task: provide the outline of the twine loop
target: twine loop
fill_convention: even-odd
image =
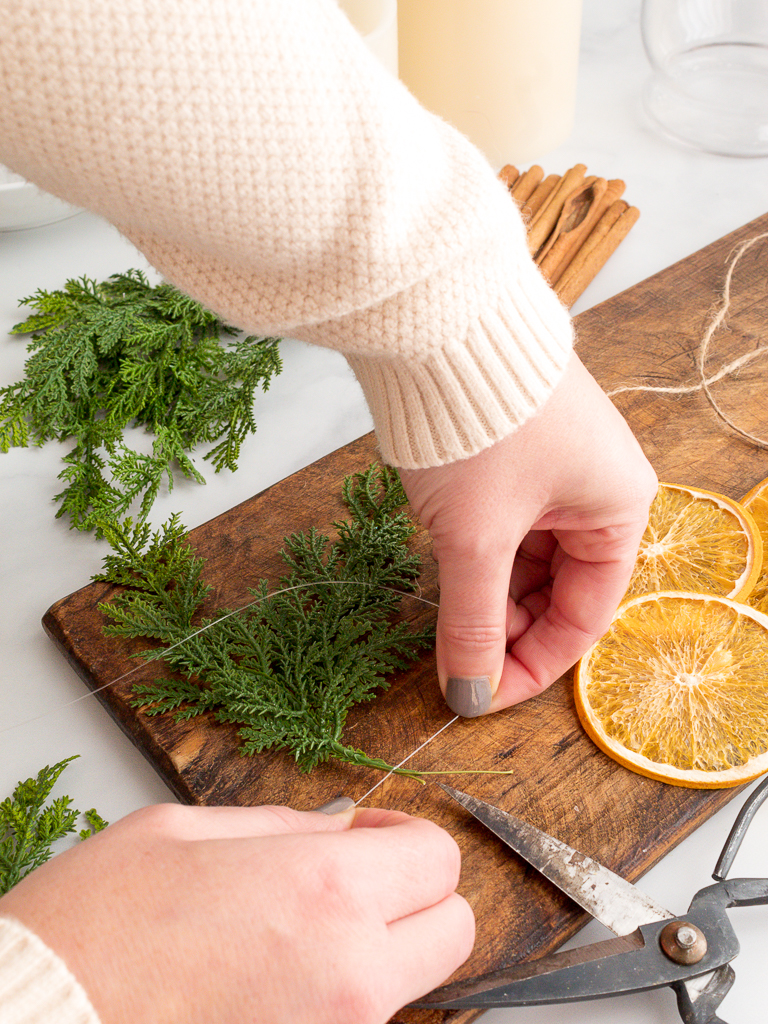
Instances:
[[[768,344],[764,344],[724,365],[713,374],[707,376],[706,366],[711,340],[725,321],[731,302],[731,286],[736,266],[747,251],[762,240],[768,239],[768,231],[745,241],[739,245],[728,267],[722,290],[720,302],[699,345],[696,358],[696,368],[699,379],[697,384],[676,386],[622,385],[606,393],[611,398],[622,393],[637,391],[676,395],[691,394],[702,390],[710,405],[720,420],[736,433],[758,447],[768,450],[768,440],[746,431],[730,418],[719,405],[711,390],[711,386],[724,378],[733,374],[755,359],[768,353]]]

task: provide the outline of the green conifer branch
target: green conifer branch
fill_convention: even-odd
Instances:
[[[257,429],[252,406],[256,389],[266,390],[274,376],[280,372],[279,339],[245,337],[166,282],[152,287],[142,271],[130,270],[99,283],[86,278],[68,280],[61,290],[40,291],[20,301],[34,311],[10,333],[30,336],[24,380],[0,388],[0,451],[54,440],[75,442],[65,458],[57,516],[67,516],[75,529],[92,529],[97,521],[122,519],[136,503],[139,517],[146,518],[164,482],[171,488],[175,469],[202,484],[205,480],[189,456],[201,444],[215,445],[205,456],[217,473],[224,468],[236,470],[243,441]],[[155,437],[151,456],[128,447],[123,433],[130,427],[142,427]]]
[[[124,587],[116,597],[100,606],[108,620],[107,635],[152,638],[164,645],[143,655],[148,658],[161,657],[173,675],[135,688],[135,705],[149,715],[169,713],[181,721],[210,710],[218,721],[238,724],[243,755],[279,748],[290,752],[303,772],[330,758],[390,772],[392,766],[344,743],[343,734],[349,710],[387,688],[391,674],[412,664],[419,650],[434,643],[433,630],[413,630],[395,619],[401,596],[416,589],[420,560],[407,546],[416,527],[402,507],[406,500],[396,470],[374,465],[344,482],[343,496],[350,517],[334,524],[339,536],[334,542],[314,529],[285,537],[282,554],[288,570],[272,591],[265,579],[251,591],[252,603],[235,613],[221,608],[210,618],[201,618],[200,609],[208,590],[203,578],[204,563],[193,552],[176,517],[153,535],[145,524],[104,525],[104,533],[114,549],[98,578]]]
[[[35,778],[29,778],[18,783],[11,796],[0,802],[0,896],[8,891],[30,872],[44,863],[51,857],[53,844],[76,831],[76,822],[81,812],[71,807],[72,799],[68,796],[59,796],[46,805],[54,785],[67,766],[76,759],[77,754],[53,765],[42,768]],[[78,833],[82,840],[107,826],[107,822],[92,808],[84,814],[88,827]]]

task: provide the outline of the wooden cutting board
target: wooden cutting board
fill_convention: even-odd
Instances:
[[[472,768],[514,769],[514,775],[457,777],[449,781],[524,818],[635,880],[734,795],[734,791],[703,792],[668,786],[631,773],[608,759],[585,737],[573,708],[570,673],[539,697],[488,718],[455,722],[410,763],[421,769]],[[95,583],[59,601],[44,615],[44,627],[90,688],[118,680],[97,696],[182,802],[205,805],[283,803],[307,810],[343,793],[357,800],[379,779],[373,771],[334,763],[318,767],[310,776],[299,773],[289,755],[271,753],[244,759],[238,754],[235,730],[202,718],[178,724],[165,717],[149,719],[129,706],[133,684],[157,677],[157,665],[137,670],[129,655],[141,645],[103,639],[97,603],[110,595],[110,586]],[[577,318],[579,355],[607,391],[623,382],[666,386],[696,381],[695,354],[723,285],[728,261],[738,243],[768,230],[768,214]],[[475,910],[479,929],[474,954],[456,977],[464,977],[552,951],[586,922],[584,913],[515,857],[435,787],[393,776],[377,789],[372,802],[433,818],[455,835],[463,851],[462,891]],[[233,607],[247,602],[249,589],[261,578],[276,579],[281,570],[277,552],[283,535],[315,525],[324,530],[344,513],[339,497],[343,477],[367,467],[376,457],[374,438],[369,434],[191,532],[192,543],[207,561],[206,578],[213,586],[209,607]],[[701,486],[739,497],[768,474],[768,455],[724,428],[701,391],[680,397],[631,391],[615,399],[663,480]],[[426,656],[371,705],[350,715],[347,740],[395,764],[452,717],[439,694],[431,655]],[[753,246],[736,268],[728,325],[712,341],[709,366],[713,369],[766,341],[768,314],[768,239]],[[768,437],[765,363],[758,360],[716,387],[718,402],[746,429]],[[395,1019],[410,1024],[472,1021],[478,1014],[402,1010]],[[436,570],[423,532],[415,541],[424,556],[423,597],[436,601]],[[433,608],[407,599],[402,615],[417,625],[435,621]]]

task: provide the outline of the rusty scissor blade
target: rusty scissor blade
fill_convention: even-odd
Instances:
[[[450,983],[434,990],[412,1004],[420,1008],[484,1007],[536,1004],[568,998],[568,982],[559,980],[561,976],[566,979],[570,970],[643,948],[645,944],[641,933],[637,931],[628,937],[614,938],[590,945],[553,953],[532,961],[512,965],[477,977]],[[541,981],[545,986],[547,975],[557,979],[552,986],[552,999],[542,996],[541,991],[525,992],[524,983]],[[508,994],[513,991],[525,993],[517,1000]]]
[[[682,1019],[688,1024],[725,1024],[714,1012],[730,986],[733,975],[728,963],[739,952],[738,940],[717,907],[706,907],[694,912],[695,925],[713,939],[701,960],[693,964],[682,964],[664,954],[660,933],[669,925],[663,921],[646,924],[630,935],[546,955],[537,960],[517,964],[476,977],[450,983],[427,994],[413,1003],[414,1007],[436,1009],[484,1009],[561,1003],[626,994],[667,986],[677,990]],[[703,978],[697,978],[697,971],[703,971]]]
[[[598,862],[534,827],[497,808],[442,783],[437,783],[445,792],[459,803],[515,852],[575,902],[618,936],[628,935],[642,925],[671,919],[675,916],[633,885]]]

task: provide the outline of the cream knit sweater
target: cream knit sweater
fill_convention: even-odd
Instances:
[[[383,459],[401,467],[428,467],[473,455],[513,431],[543,404],[561,376],[573,344],[570,318],[529,258],[518,210],[481,154],[451,127],[428,113],[378,64],[331,0],[0,0],[0,161],[43,188],[109,219],[165,277],[229,321],[253,333],[285,335],[342,351],[359,380],[372,412]],[[93,1022],[96,1018],[63,964],[18,925],[0,925],[0,1024]]]
[[[99,1024],[99,1019],[82,987],[71,974],[64,963],[35,935],[18,922],[9,918],[0,917],[0,1024]]]
[[[231,322],[251,332],[289,336],[343,351],[365,392],[384,459],[404,468],[435,465],[475,454],[511,432],[543,404],[563,371],[572,343],[569,317],[528,256],[522,224],[514,204],[482,155],[451,127],[427,113],[372,56],[332,0],[0,0],[0,162],[62,197],[102,214],[130,238],[164,276]]]

